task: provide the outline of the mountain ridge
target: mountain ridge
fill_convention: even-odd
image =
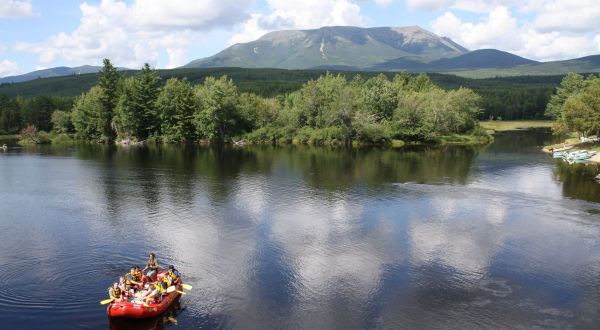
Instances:
[[[449,38],[437,35],[418,26],[364,28],[352,26],[331,26],[317,29],[295,30],[283,30],[270,32],[251,42],[235,44],[212,56],[192,61],[179,68],[265,68],[301,70],[377,71],[439,72],[474,78],[483,78],[499,76],[536,75],[555,75],[570,72],[589,73],[600,72],[600,54],[559,61],[539,62],[497,49],[479,49],[470,51]],[[24,82],[40,78],[55,77],[97,72],[101,70],[100,66],[85,65],[78,67],[58,67],[35,71],[21,75],[0,78],[0,84]],[[118,70],[129,70],[124,67]]]
[[[417,57],[427,61],[460,55],[469,51],[465,48],[448,38],[438,36],[431,32],[417,26],[399,27],[379,27],[365,28],[350,26],[333,26],[316,29],[298,30],[285,30],[270,32],[252,42],[235,44],[212,56],[192,61],[182,67],[188,68],[229,66],[234,67],[242,67],[296,69],[304,69],[328,65],[351,67],[362,69],[375,65],[386,60],[402,57]]]

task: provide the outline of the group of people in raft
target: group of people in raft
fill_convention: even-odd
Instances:
[[[156,257],[154,253],[150,253],[147,263],[145,268],[141,269],[137,266],[132,267],[130,272],[119,278],[119,281],[114,283],[109,289],[109,296],[115,302],[132,301],[136,300],[146,304],[154,302],[160,302],[163,295],[167,294],[167,289],[172,286],[176,286],[180,281],[180,274],[173,265],[169,266],[161,280],[158,280],[157,274],[161,269],[158,264]]]

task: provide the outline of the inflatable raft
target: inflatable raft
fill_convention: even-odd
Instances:
[[[178,300],[181,294],[176,291],[182,291],[181,281],[176,287],[177,290],[162,296],[162,301],[151,303],[145,306],[141,303],[137,303],[133,301],[113,302],[108,305],[107,310],[108,316],[112,318],[134,318],[138,319],[155,317],[164,313],[172,306],[172,304]],[[158,279],[161,280],[164,275],[162,272],[158,274]]]

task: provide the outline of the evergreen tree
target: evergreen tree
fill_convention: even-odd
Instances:
[[[119,86],[121,76],[120,75],[117,70],[112,64],[109,59],[103,59],[103,67],[98,81],[98,85],[103,91],[102,102],[103,106],[101,112],[98,116],[101,120],[102,130],[105,139],[112,141],[115,137],[115,131],[113,128],[113,119],[116,106],[118,102]]]
[[[0,95],[0,134],[13,134],[18,133],[22,125],[22,119],[19,110],[18,104],[4,95]]]
[[[104,93],[103,89],[98,86],[93,86],[90,91],[77,98],[73,107],[72,115],[72,119],[77,138],[90,141],[95,140],[100,140],[103,134],[102,127],[105,119],[99,116],[103,111],[104,107],[103,101],[104,97],[103,93]]]
[[[145,64],[140,73],[134,77],[125,80],[123,86],[122,93],[117,106],[118,119],[117,117],[117,127],[123,137],[133,138],[140,141],[146,140],[149,136],[156,136],[160,135],[160,126],[159,119],[156,107],[156,101],[159,93],[158,80],[158,76],[153,69],[150,68],[149,64]]]

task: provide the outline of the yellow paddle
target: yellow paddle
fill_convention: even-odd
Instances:
[[[181,284],[183,288],[187,290],[191,290],[192,288],[192,286],[188,284],[183,284],[183,283]]]
[[[172,287],[167,288],[166,292],[169,293],[173,292],[177,292],[181,294],[186,294],[186,293],[182,291],[176,290],[176,287],[174,286],[170,286]]]
[[[113,301],[114,299],[115,298],[110,298],[108,299],[103,300],[99,303],[102,305],[108,304],[109,303]]]

